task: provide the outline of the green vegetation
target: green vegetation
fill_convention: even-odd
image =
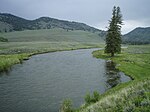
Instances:
[[[67,31],[63,29],[59,28],[54,28],[52,29],[33,30],[29,30],[13,32],[5,33],[1,33],[1,35],[9,40],[9,42],[80,42],[87,43],[85,42],[94,43],[104,43],[104,41],[102,37],[101,36],[100,37],[98,32],[93,33],[86,31],[79,30]]]
[[[137,28],[127,34],[123,36],[122,41],[123,39],[123,43],[124,43],[127,44],[125,43],[130,44],[150,44],[150,27],[144,28],[139,28],[141,27]]]
[[[90,93],[87,93],[85,97],[85,101],[86,105],[90,105],[89,104],[97,102],[99,100],[100,94],[96,91],[94,91],[92,96],[90,96]]]
[[[70,99],[67,99],[63,101],[61,105],[60,112],[73,112],[72,105],[72,103]]]
[[[103,44],[91,43],[86,43],[70,42],[14,42],[2,43],[1,41],[0,46],[0,71],[5,70],[11,66],[17,63],[21,62],[20,59],[25,53],[28,57],[29,56],[36,54],[51,52],[59,51],[70,50],[82,49],[89,48],[94,48],[103,46]],[[26,59],[26,56],[25,57]]]
[[[148,111],[150,107],[150,91],[149,93],[150,87],[149,89],[150,80],[148,79],[144,79],[146,80],[136,81],[135,81],[123,84],[116,87],[112,89],[100,96],[99,101],[90,105],[86,107],[81,107],[79,111],[78,109],[77,111],[82,112],[90,112],[88,111],[97,112],[148,112]]]
[[[93,32],[103,32],[104,34],[104,31],[99,30],[95,28],[89,26],[83,23],[74,22],[61,20],[56,19],[48,17],[41,17],[37,19],[33,20],[27,20],[23,18],[15,16],[11,14],[4,13],[0,13],[0,31],[3,32],[19,31],[28,30],[46,29],[57,28],[61,28],[67,31],[71,30],[71,31],[75,30],[79,30]]]
[[[105,53],[110,53],[113,58],[114,54],[115,53],[120,53],[121,51],[121,29],[122,21],[122,17],[120,9],[120,7],[116,7],[114,6],[111,20],[109,21],[109,25],[108,29],[107,33],[108,32],[106,36],[106,42]]]
[[[76,111],[83,112],[87,112],[91,111],[96,112],[142,112],[148,112],[150,108],[150,62],[149,64],[150,56],[150,45],[143,45],[141,46],[130,46],[126,49],[123,49],[123,50],[122,54],[117,54],[113,57],[111,57],[106,54],[103,53],[105,52],[101,50],[95,51],[93,52],[93,56],[98,58],[102,58],[107,60],[111,60],[117,63],[116,68],[122,71],[126,74],[133,78],[135,80],[126,83],[120,84],[117,86],[109,90],[105,93],[99,96],[99,101],[95,103],[93,103],[87,106],[88,105],[84,105],[78,110]]]
[[[5,37],[0,37],[0,42],[8,42],[8,39],[4,38]]]
[[[0,72],[6,70],[14,64],[20,63],[24,60],[28,59],[30,55],[31,54],[15,54],[11,55],[0,55]]]
[[[85,31],[76,30],[72,31],[67,31],[63,29],[57,28],[53,28],[55,29],[36,30],[32,30],[20,31],[5,33],[0,33],[1,36],[4,37],[10,41],[8,42],[0,42],[0,56],[4,58],[0,58],[0,70],[6,70],[6,68],[8,68],[12,65],[20,62],[20,57],[17,56],[21,55],[21,56],[25,54],[30,55],[42,53],[59,51],[68,50],[82,49],[89,48],[93,48],[102,47],[104,46],[103,41],[103,40],[99,35],[97,32],[93,33]],[[9,57],[9,62],[8,60]]]
[[[129,48],[123,50],[122,54],[118,54],[113,58],[112,58],[107,55],[102,52],[104,51],[97,51],[93,52],[94,57],[107,59],[112,60],[116,63],[118,64],[117,68],[122,71],[126,74],[130,76],[135,79],[139,79],[147,77],[149,77],[150,76],[149,72],[150,74],[150,62],[149,64],[150,56],[150,45],[143,45],[141,46],[129,46]]]

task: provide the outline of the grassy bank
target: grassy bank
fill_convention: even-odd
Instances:
[[[73,42],[49,42],[43,41],[45,42],[40,41],[42,42],[0,42],[0,54],[13,54],[26,53],[43,52],[57,51],[68,50],[75,49],[88,48],[92,48],[103,47],[104,45],[105,44],[93,43],[89,43]]]
[[[8,70],[8,68],[9,68],[13,65],[19,63],[20,63],[24,60],[29,58],[30,54],[14,54],[12,55],[0,55],[0,72],[3,71]]]
[[[149,79],[145,79],[145,80],[130,82],[130,84],[122,85],[122,86],[120,85],[113,89],[107,92],[103,95],[100,97],[99,101],[86,107],[83,107],[79,110],[77,111],[82,112],[148,112],[150,108],[150,94],[149,89],[150,91],[149,83],[150,85],[150,81]]]
[[[24,59],[26,59],[31,56],[37,54],[45,53],[50,52],[62,51],[69,50],[83,49],[92,48],[103,47],[103,44],[91,43],[87,43],[69,42],[4,42],[0,42],[0,71],[4,71],[8,69],[13,65],[17,63],[21,63]]]
[[[104,54],[104,52],[100,50],[96,51],[93,52],[93,56],[97,58],[102,58],[107,60],[111,60],[115,62],[117,64],[116,67],[117,68],[121,71],[133,78],[135,80],[125,83],[121,84],[109,90],[105,93],[103,94],[99,97],[99,101],[93,104],[86,105],[82,106],[79,110],[76,111],[83,112],[132,112],[148,112],[150,109],[150,85],[149,87],[150,81],[150,45],[144,45],[142,46],[130,46],[126,49],[123,49],[123,51],[121,54],[117,54],[116,56],[112,58],[108,55]]]
[[[116,66],[119,70],[124,72],[126,74],[130,76],[134,79],[141,79],[147,77],[149,77],[150,75],[150,45],[147,45],[143,46],[129,46],[129,48],[127,49],[123,49],[123,52],[121,54],[117,54],[115,57],[111,58],[109,55],[105,54],[103,53],[105,52],[98,50],[100,51],[95,51],[93,52],[93,56],[97,58],[102,58],[107,60],[111,60],[115,62],[116,64],[117,62],[117,66]]]

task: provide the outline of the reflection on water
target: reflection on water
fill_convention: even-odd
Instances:
[[[130,80],[130,78],[128,77],[121,77],[126,75],[124,73],[119,71],[119,70],[115,68],[116,65],[113,61],[109,60],[110,61],[106,61],[106,80],[107,78],[106,82],[107,86],[106,84],[107,88],[108,89],[114,87],[120,83],[122,82],[122,78],[126,78],[126,80]]]
[[[11,70],[11,67],[9,68],[8,69],[4,71],[0,71],[0,78],[4,76],[9,76],[11,74],[9,74]]]

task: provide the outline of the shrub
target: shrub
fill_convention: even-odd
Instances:
[[[63,101],[61,105],[60,112],[73,112],[72,105],[72,101],[69,99],[67,99]]]
[[[100,96],[100,94],[96,91],[94,91],[92,96],[91,97],[89,93],[86,94],[85,99],[86,104],[94,103],[98,101]]]
[[[8,39],[4,38],[5,37],[0,37],[0,42],[8,42]]]
[[[94,91],[93,94],[93,98],[94,102],[97,102],[99,100],[100,94],[96,91]]]
[[[87,93],[85,97],[85,102],[86,104],[90,104],[91,102],[91,98],[90,93]]]

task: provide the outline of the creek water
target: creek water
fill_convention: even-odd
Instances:
[[[0,112],[58,112],[62,101],[67,98],[71,99],[73,102],[73,107],[77,107],[84,103],[84,96],[89,92],[91,93],[96,90],[101,93],[103,93],[110,88],[115,86],[120,83],[129,81],[131,79],[123,73],[118,71],[114,69],[115,65],[108,63],[104,60],[100,59],[97,59],[92,56],[91,52],[98,49],[83,49],[81,50],[65,51],[59,52],[49,53],[32,56],[29,60],[25,61],[21,64],[14,65],[8,72],[0,73]]]

